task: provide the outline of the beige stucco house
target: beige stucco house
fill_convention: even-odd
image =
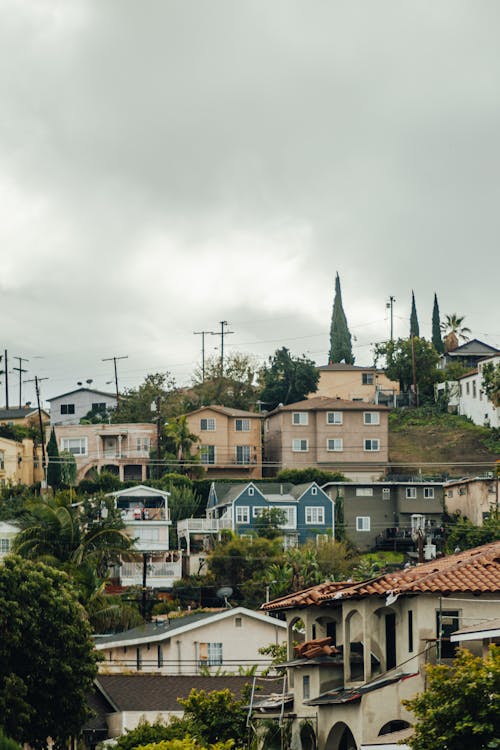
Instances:
[[[14,524],[6,522],[0,521],[0,561],[8,554],[10,553],[14,539],[21,529]]]
[[[356,481],[375,480],[385,473],[388,460],[388,408],[380,405],[349,401],[341,399],[317,396],[292,404],[279,407],[265,415],[264,430],[264,461],[274,468],[276,472],[282,469],[299,469],[309,467],[342,471],[347,477]]]
[[[41,448],[35,449],[33,440],[29,438],[25,438],[21,441],[12,440],[0,437],[0,484],[23,484],[30,485],[43,480],[43,473],[41,457]]]
[[[390,380],[382,370],[374,367],[365,367],[341,363],[333,363],[328,365],[317,367],[320,376],[317,391],[309,397],[321,396],[331,398],[339,398],[345,400],[362,401],[367,403],[382,404],[392,406],[396,406],[396,398],[400,391],[399,382]]]
[[[285,719],[291,722],[293,734],[300,740],[301,721],[308,717],[315,732],[318,750],[360,749],[373,746],[392,747],[413,722],[413,717],[401,704],[402,699],[411,698],[425,689],[425,663],[450,664],[460,639],[456,643],[450,637],[464,626],[490,621],[498,616],[500,604],[500,541],[359,583],[325,583],[263,605],[264,611],[285,613],[288,627],[288,692],[291,696],[286,707]],[[464,645],[479,656],[483,652],[482,636],[469,640],[470,635],[463,635]],[[305,629],[305,643],[294,651],[294,626],[300,620]],[[254,717],[266,712],[256,699],[254,707]]]
[[[262,477],[262,443],[261,434],[262,414],[216,405],[210,405],[198,409],[186,415],[190,431],[200,439],[193,447],[193,451],[199,451],[200,460],[207,473],[207,477],[218,478],[236,478],[257,479]]]
[[[500,477],[492,472],[490,476],[467,478],[449,481],[444,484],[446,510],[451,514],[457,513],[471,521],[474,525],[481,526],[485,518],[494,512],[498,512],[499,506]]]
[[[55,425],[54,428],[58,444],[59,451],[66,450],[73,454],[76,460],[78,482],[92,470],[100,471],[105,470],[113,472],[123,481],[131,480],[144,481],[147,477],[147,469],[151,450],[156,444],[156,425],[147,423],[100,424]],[[46,432],[46,439],[50,438],[50,431]]]
[[[96,638],[96,648],[105,657],[99,666],[101,672],[112,673],[129,671],[179,675],[195,675],[201,672],[223,670],[228,673],[238,673],[241,668],[248,668],[256,665],[259,672],[271,662],[258,652],[260,647],[283,642],[286,637],[286,624],[281,620],[241,607],[220,610],[200,611],[178,617],[163,617],[145,625],[122,633]]]

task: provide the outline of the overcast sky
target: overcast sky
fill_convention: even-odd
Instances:
[[[230,323],[225,350],[254,353],[263,362],[279,345],[326,364],[335,275],[338,271],[357,364],[372,364],[372,343],[389,338],[388,297],[393,294],[395,335],[408,336],[411,294],[414,288],[421,334],[430,338],[433,295],[437,292],[441,313],[462,313],[474,336],[500,348],[499,257],[500,213],[500,3],[495,1],[355,0],[0,0],[0,306],[3,350],[29,359],[27,377],[43,376],[43,398],[55,396],[92,377],[94,387],[107,389],[114,372],[106,357],[129,355],[119,363],[120,386],[136,386],[148,372],[169,371],[184,385],[201,359],[201,330],[219,331],[221,319]],[[207,355],[219,353],[220,337],[208,337]],[[11,375],[10,405],[19,401],[16,375]],[[27,384],[24,400],[34,396]]]

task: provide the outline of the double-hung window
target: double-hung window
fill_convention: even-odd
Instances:
[[[61,450],[68,451],[75,456],[83,456],[87,455],[87,438],[61,438]]]
[[[320,506],[306,506],[305,511],[305,523],[308,525],[322,525],[325,523],[324,508]]]
[[[374,374],[372,373],[362,373],[362,384],[365,385],[373,385],[374,381]]]
[[[223,643],[199,643],[199,659],[202,664],[209,666],[213,666],[222,665],[223,661]]]
[[[75,404],[61,404],[60,407],[60,413],[63,415],[68,415],[75,414]]]
[[[327,424],[334,424],[341,425],[343,422],[343,416],[342,412],[336,411],[330,411],[332,412],[327,412]]]
[[[430,487],[424,487],[423,492],[425,500],[426,499],[434,499],[434,488]]]
[[[293,412],[292,415],[292,421],[293,425],[307,425],[308,423],[308,413],[306,412]]]
[[[365,425],[379,425],[380,423],[380,416],[378,412],[364,412],[363,419]]]
[[[295,452],[306,452],[309,450],[308,441],[307,439],[294,439],[292,442],[292,451]]]
[[[407,487],[406,490],[406,499],[416,499],[417,497],[417,491],[416,487]]]
[[[241,446],[236,446],[236,463],[240,465],[248,465],[250,462],[250,452],[251,448],[247,445],[243,445]]]
[[[369,487],[357,487],[356,490],[356,496],[367,496],[372,497],[373,495],[373,488]]]
[[[370,521],[370,517],[365,517],[358,516],[356,519],[356,531],[361,532],[369,532],[371,526]]]
[[[365,439],[364,442],[364,450],[368,452],[379,451],[380,447],[380,441],[377,439]]]
[[[248,419],[236,419],[235,422],[235,430],[239,432],[242,431],[246,432],[250,431],[250,420]]]
[[[201,419],[200,420],[200,430],[203,431],[214,431],[215,429],[215,418],[203,418]]]
[[[343,438],[327,438],[327,451],[332,451],[339,452],[343,451]]]
[[[202,445],[200,451],[200,455],[201,463],[207,465],[211,464],[215,464],[215,445]]]
[[[249,506],[236,506],[236,524],[249,524],[250,517],[249,510]]]

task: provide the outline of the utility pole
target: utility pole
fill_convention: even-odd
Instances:
[[[157,459],[156,478],[159,479],[161,475],[161,459],[162,455],[161,446],[161,414],[160,410],[161,406],[161,397],[157,395],[156,400],[157,439]]]
[[[42,466],[44,479],[42,485],[46,488],[46,463],[45,444],[41,411],[40,398],[40,389],[39,385],[42,380],[47,380],[47,377],[43,378],[38,378],[36,375],[35,378],[30,380],[24,381],[26,383],[30,382],[34,382],[35,384],[37,403],[39,426],[40,435],[42,451]]]
[[[20,356],[16,356],[13,358],[18,360],[19,366],[12,369],[19,372],[19,409],[23,408],[22,407],[22,374],[28,371],[22,368],[22,362],[28,362],[29,360]]]
[[[9,409],[9,400],[8,377],[8,354],[7,350],[4,350],[4,356],[5,368],[3,372],[5,376],[5,405],[6,409]]]
[[[220,369],[220,377],[223,378],[224,360],[224,336],[235,333],[233,331],[223,330],[229,325],[227,321],[220,321],[221,329],[220,333],[221,339],[221,346]]]
[[[386,309],[387,307],[390,311],[390,341],[393,341],[393,306],[395,301],[395,297],[390,295],[389,300],[386,304]]]
[[[413,375],[413,380],[414,398],[415,402],[413,406],[418,407],[418,396],[417,385],[416,372],[415,349],[414,342],[415,336],[412,335],[411,340],[412,367]]]
[[[118,410],[119,402],[119,389],[118,384],[117,365],[117,361],[128,358],[128,355],[118,357],[114,356],[109,358],[103,358],[102,361],[113,361],[114,365],[115,387],[116,391],[117,407]]]
[[[192,333],[195,335],[202,335],[202,382],[206,381],[205,380],[205,335],[218,335],[212,331],[208,331],[202,330],[204,331],[196,331]]]

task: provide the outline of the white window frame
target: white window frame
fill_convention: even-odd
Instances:
[[[405,498],[408,500],[417,499],[417,488],[415,487],[406,487],[405,492]]]
[[[8,554],[10,550],[11,543],[11,539],[7,537],[4,537],[0,538],[0,556]]]
[[[380,451],[380,440],[376,438],[370,438],[364,440],[364,451],[367,452],[376,452]],[[374,444],[376,444],[376,447],[373,447]],[[368,446],[369,443],[369,448]]]
[[[206,444],[200,446],[200,458],[201,464],[206,466],[215,465],[216,461],[216,445],[211,445]],[[210,460],[210,449],[212,449],[213,455],[213,460]],[[205,460],[204,455],[204,450],[206,451],[208,460]]]
[[[252,509],[252,516],[253,518],[257,518],[261,516],[263,512],[264,511],[269,509],[268,506],[253,506]]]
[[[251,462],[251,446],[247,445],[239,445],[235,447],[235,460],[238,465],[249,465]],[[239,451],[242,454],[246,453],[249,455],[245,456],[241,455],[239,459],[238,456]]]
[[[296,506],[284,506],[278,505],[280,506],[272,506],[277,507],[284,512],[287,516],[287,520],[283,523],[278,525],[280,529],[297,529],[297,510]]]
[[[369,411],[363,413],[363,419],[364,425],[372,425],[376,426],[380,425],[380,416],[379,412]]]
[[[343,452],[343,438],[327,438],[326,447],[328,452]]]
[[[248,418],[239,418],[235,419],[235,431],[238,432],[249,432],[250,430],[250,419]]]
[[[299,411],[297,412],[292,412],[292,424],[295,426],[308,426],[308,412]]]
[[[87,437],[62,437],[60,443],[60,449],[72,453],[75,457],[80,456],[88,456],[88,441]],[[72,447],[75,448],[78,442],[80,446],[80,451],[72,450]],[[71,444],[74,443],[73,447]]]
[[[369,487],[357,487],[356,490],[356,496],[359,497],[373,497],[373,488]]]
[[[317,492],[318,488],[316,487],[312,487],[311,490],[311,495],[317,495]]]
[[[254,496],[255,492],[255,491],[254,487],[249,487],[247,491],[248,496]]]
[[[309,440],[305,438],[292,439],[292,452],[309,452]],[[302,444],[305,444],[305,447],[302,447]]]
[[[424,487],[423,490],[424,499],[434,499],[435,497],[434,487]]]
[[[356,532],[370,532],[371,528],[371,516],[356,516]]]
[[[207,431],[215,431],[216,427],[216,419],[212,417],[213,418],[200,418],[200,431],[204,432]]]
[[[339,411],[329,411],[326,415],[326,423],[330,425],[343,425],[343,413]]]
[[[236,506],[235,513],[235,520],[236,524],[248,525],[250,522],[250,511],[249,506]]]
[[[323,506],[305,506],[305,521],[306,525],[325,525],[325,510]]]
[[[382,498],[385,499],[390,499],[390,496],[391,492],[390,488],[385,487],[383,488],[382,489]]]

